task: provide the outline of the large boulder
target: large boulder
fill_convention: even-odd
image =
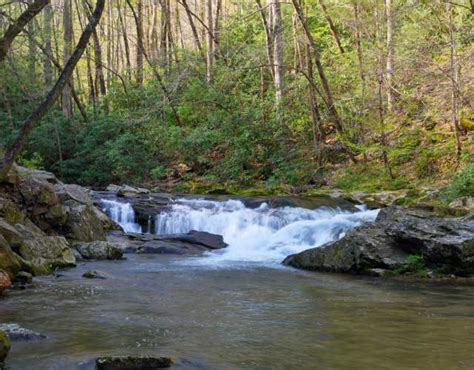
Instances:
[[[72,200],[82,204],[91,205],[93,204],[93,200],[89,195],[87,189],[78,185],[74,184],[65,184],[59,183],[54,186],[55,192],[59,198],[63,203],[69,200]]]
[[[76,248],[79,253],[84,259],[89,260],[116,260],[121,259],[123,254],[123,250],[120,245],[118,245],[115,243],[104,241],[93,241],[95,242],[84,243],[77,245]]]
[[[83,204],[70,200],[65,202],[65,207],[67,215],[67,220],[64,228],[67,238],[75,241],[88,242],[99,240],[106,240],[106,235],[102,223],[95,210],[93,205]]]
[[[66,239],[61,236],[51,236],[49,237],[45,237],[27,240],[23,242],[19,250],[19,254],[26,260],[32,263],[33,271],[37,274],[43,274],[53,272],[56,268],[71,267],[75,266],[76,262],[75,256]]]
[[[445,273],[466,274],[474,274],[474,221],[467,218],[453,218],[449,219],[437,217],[425,210],[400,207],[390,207],[380,211],[379,215],[374,223],[361,226],[350,231],[340,240],[287,257],[282,263],[294,267],[312,270],[358,273],[371,273],[375,269],[382,269],[395,270],[404,265],[408,256],[413,255],[422,256],[425,266]]]
[[[8,242],[11,247],[19,247],[22,243],[24,239],[24,236],[12,225],[2,218],[0,218],[0,235]]]
[[[18,185],[18,188],[22,198],[26,212],[30,219],[39,227],[43,230],[49,232],[54,229],[61,227],[66,222],[66,214],[64,209],[56,192],[53,184],[43,177],[34,177],[30,175],[22,177]]]
[[[0,330],[0,365],[4,362],[9,352],[11,347],[9,338],[7,334],[3,331]]]

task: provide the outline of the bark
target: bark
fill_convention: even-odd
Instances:
[[[0,63],[5,59],[8,52],[12,45],[13,41],[28,23],[48,4],[50,0],[34,0],[20,16],[20,17],[8,27],[4,35],[0,40]]]
[[[121,6],[118,6],[118,11],[119,21],[121,26],[124,45],[126,61],[126,65],[127,75],[130,80],[131,66],[130,48],[128,40],[127,29],[123,19],[124,15],[122,13]],[[125,13],[126,12],[126,8],[125,7],[124,12]]]
[[[139,24],[139,17],[137,13],[133,7],[130,0],[126,0],[127,3],[133,15],[135,22],[137,30],[137,45],[146,61],[153,73],[163,91],[164,94],[171,108],[174,117],[176,121],[179,125],[182,125],[182,122],[175,106],[171,98],[171,95],[165,84],[161,75],[155,67],[149,58],[144,48],[143,41],[142,28],[138,26]]]
[[[144,43],[143,36],[143,0],[137,0],[136,24],[137,34],[137,39],[136,62],[136,84],[140,87],[143,83],[143,58],[144,46],[143,41]]]
[[[394,47],[393,40],[394,24],[394,20],[392,0],[385,0],[386,14],[386,45],[387,49],[386,72],[387,106],[388,112],[392,112],[394,104],[395,98],[393,87],[393,79],[394,57]]]
[[[277,109],[280,109],[281,105],[281,101],[283,97],[284,80],[283,43],[283,34],[281,18],[281,9],[279,0],[274,0],[271,8],[273,25],[273,45],[274,73],[275,96],[275,100]]]
[[[330,31],[333,37],[334,38],[339,49],[342,54],[344,53],[344,50],[341,44],[339,35],[330,15],[323,1],[324,0],[319,0],[319,3],[323,12],[330,29]]]
[[[13,143],[6,153],[0,165],[0,181],[4,180],[7,176],[15,160],[22,150],[29,135],[39,121],[44,117],[55,102],[68,82],[75,68],[85,49],[93,31],[97,25],[101,17],[104,8],[105,0],[97,0],[97,4],[88,24],[84,30],[78,42],[74,51],[64,67],[58,79],[53,87],[43,101],[31,114],[24,122],[18,135]]]
[[[273,80],[274,80],[274,72],[273,49],[273,44],[271,31],[268,22],[265,12],[263,8],[260,0],[255,0],[258,7],[261,20],[262,24],[264,28],[265,36],[265,42],[266,46],[268,63],[270,72]]]
[[[189,7],[187,3],[187,0],[181,0],[180,4],[182,4],[186,12],[189,22],[193,34],[194,42],[196,46],[196,47],[200,52],[204,59],[203,51],[199,37],[199,36],[193,17],[192,12]]]
[[[72,23],[72,0],[64,0],[63,13],[63,62],[65,66],[70,57],[72,53],[73,24]],[[68,117],[72,117],[71,90],[68,84],[62,91],[62,105],[63,113]],[[70,77],[72,80],[72,73]]]
[[[337,130],[342,133],[343,127],[342,121],[339,115],[335,106],[331,90],[323,67],[321,63],[320,56],[316,43],[310,31],[305,18],[301,7],[298,0],[292,0],[294,6],[299,18],[300,22],[301,23],[310,47],[311,47],[314,63],[316,64],[317,70],[321,83],[324,95],[325,104],[333,120]]]
[[[455,28],[453,22],[453,13],[452,4],[446,3],[446,8],[448,15],[448,29],[449,33],[450,55],[450,68],[451,90],[451,123],[456,142],[456,150],[458,161],[462,151],[462,144],[460,134],[460,129],[458,119],[458,80],[459,82],[458,73],[457,46],[456,45]]]
[[[52,84],[53,78],[52,71],[52,67],[51,63],[50,56],[52,56],[52,49],[51,40],[52,36],[51,32],[53,16],[51,4],[49,4],[45,7],[44,24],[44,36],[45,34],[44,46],[45,54],[43,60],[43,73],[45,85],[48,89]]]
[[[211,84],[213,77],[213,65],[214,43],[214,37],[213,30],[214,26],[213,23],[213,9],[212,5],[213,0],[206,0],[206,4],[207,28],[207,42],[206,65],[206,74],[207,82]]]

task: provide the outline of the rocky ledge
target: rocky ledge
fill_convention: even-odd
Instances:
[[[459,276],[469,276],[474,274],[474,215],[466,216],[462,218],[443,218],[437,217],[427,210],[403,207],[389,207],[381,210],[374,223],[362,225],[350,231],[340,240],[287,257],[282,264],[302,269],[359,274],[378,275],[388,275],[408,273],[420,273],[425,276],[452,274]]]
[[[88,243],[106,240],[107,231],[118,227],[94,205],[87,189],[74,185],[64,184],[49,172],[16,167],[11,171],[8,181],[0,184],[0,293],[16,282],[22,283],[29,282],[31,275],[52,273],[57,268],[75,266],[77,253],[73,247],[77,245],[85,251],[84,243]],[[110,249],[102,248],[112,256],[117,256]]]

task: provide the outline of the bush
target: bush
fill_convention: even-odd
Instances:
[[[457,173],[454,180],[444,191],[444,197],[447,202],[450,202],[457,198],[464,196],[474,196],[474,164],[468,164],[463,170]]]

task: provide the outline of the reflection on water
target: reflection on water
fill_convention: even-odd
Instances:
[[[70,270],[58,278],[47,277],[39,279],[32,290],[11,292],[8,297],[0,300],[0,321],[13,322],[47,335],[49,339],[27,343],[14,343],[7,365],[12,369],[93,369],[91,359],[100,355],[170,355],[180,359],[182,368],[227,369],[473,369],[474,362],[474,286],[440,286],[379,280],[347,276],[300,272],[284,268],[251,267],[227,269],[215,269],[178,263],[172,258],[154,255],[131,255],[127,261],[89,263]],[[80,278],[83,272],[91,268],[104,272],[110,277],[106,280],[88,280]]]

